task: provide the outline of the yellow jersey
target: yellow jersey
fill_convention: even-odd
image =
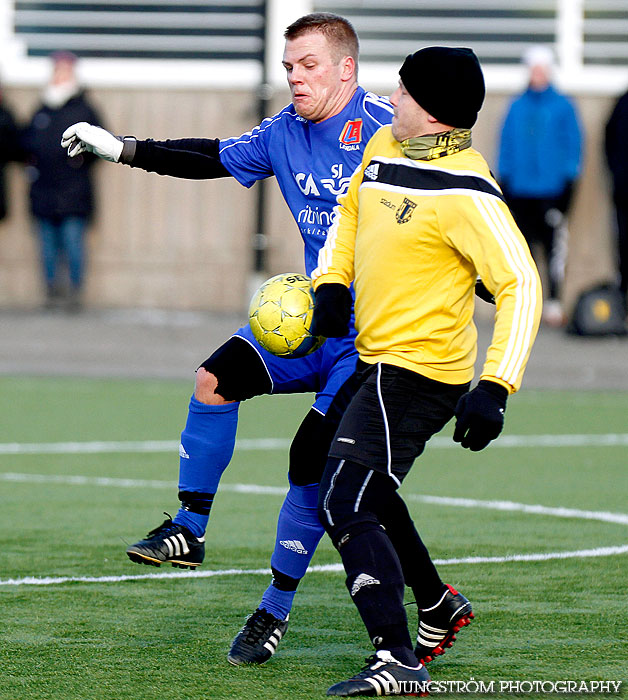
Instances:
[[[362,360],[371,364],[380,362],[402,367],[447,384],[464,384],[472,380],[477,350],[477,332],[473,321],[475,281],[479,275],[496,300],[495,328],[481,376],[503,385],[511,392],[518,390],[539,323],[542,301],[540,279],[526,242],[515,223],[483,156],[471,148],[433,160],[412,160],[403,155],[400,144],[393,138],[389,125],[378,130],[365,149],[362,163],[353,174],[347,194],[340,198],[335,217],[312,277],[315,288],[325,283],[355,284],[356,347]]]

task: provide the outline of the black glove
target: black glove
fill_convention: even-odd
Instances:
[[[315,304],[312,323],[310,331],[313,335],[329,338],[346,336],[348,334],[353,302],[351,292],[345,285],[338,283],[326,283],[318,287],[314,292]]]
[[[491,292],[487,289],[482,280],[478,277],[476,281],[475,288],[475,295],[486,302],[493,304],[495,304],[495,298]]]
[[[454,442],[460,442],[462,447],[475,451],[483,450],[493,439],[497,438],[503,427],[508,390],[495,382],[481,380],[475,388],[462,396],[459,400],[455,409],[456,423],[453,438]]]

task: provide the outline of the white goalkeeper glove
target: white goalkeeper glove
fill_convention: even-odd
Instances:
[[[112,162],[118,162],[123,148],[123,141],[104,129],[86,122],[78,122],[67,128],[62,135],[61,146],[67,148],[68,156],[74,157],[84,152],[90,152],[105,160]]]

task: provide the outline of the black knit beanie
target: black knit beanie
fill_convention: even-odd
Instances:
[[[457,128],[471,128],[475,123],[485,96],[485,86],[482,70],[474,52],[467,48],[451,48],[435,46],[425,48],[407,56],[399,72],[403,84],[415,101],[433,117],[443,124]]]

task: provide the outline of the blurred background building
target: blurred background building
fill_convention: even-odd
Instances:
[[[148,0],[122,0],[112,3],[95,0],[0,0],[0,74],[5,96],[19,120],[25,121],[36,105],[49,71],[48,55],[57,50],[70,50],[80,58],[79,76],[113,132],[157,139],[191,136],[224,137],[241,134],[289,101],[281,60],[284,28],[295,18],[310,11],[334,11],[351,19],[361,39],[360,83],[368,89],[387,95],[395,86],[403,57],[423,46],[435,44],[473,47],[485,68],[488,96],[474,132],[474,143],[494,167],[499,130],[508,101],[525,86],[527,73],[519,58],[530,44],[551,46],[557,58],[555,83],[577,103],[585,136],[585,161],[570,220],[570,243],[563,297],[567,311],[582,290],[615,275],[611,187],[604,160],[603,131],[616,97],[628,87],[628,2],[624,0],[271,0],[225,0],[219,2]],[[98,212],[88,237],[90,271],[85,292],[85,304],[95,307],[131,307],[241,311],[247,303],[252,280],[283,271],[302,269],[300,236],[273,181],[247,191],[231,179],[209,183],[166,178],[106,162],[96,172]],[[0,226],[0,308],[38,307],[42,298],[36,243],[28,217],[27,186],[21,165],[13,164],[7,169],[11,214]]]

